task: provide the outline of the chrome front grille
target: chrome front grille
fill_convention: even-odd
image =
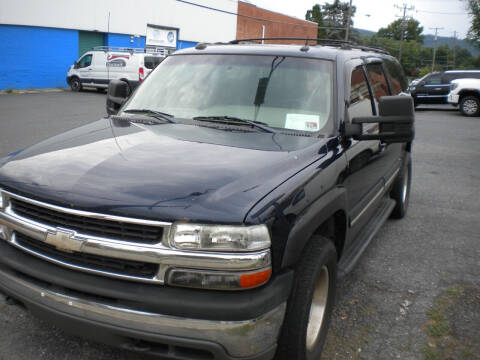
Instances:
[[[162,241],[163,227],[145,225],[112,220],[94,218],[85,216],[66,213],[50,208],[39,206],[35,204],[12,198],[11,205],[13,212],[21,216],[35,221],[53,226],[72,230],[87,235],[103,237],[126,241],[141,243],[152,244]]]

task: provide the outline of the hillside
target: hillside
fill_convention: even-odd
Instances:
[[[457,46],[467,49],[472,55],[476,57],[480,56],[480,49],[475,48],[466,41],[462,39],[457,39],[456,42]],[[452,48],[453,45],[453,37],[448,37],[438,36],[438,45],[443,45],[445,44]],[[434,47],[434,35],[427,34],[429,35],[424,35],[424,47]],[[360,29],[354,29],[359,32],[362,37],[374,35],[376,33],[368,30]]]

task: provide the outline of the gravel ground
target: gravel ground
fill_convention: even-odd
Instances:
[[[338,359],[421,359],[430,360],[453,359],[480,360],[479,338],[480,332],[480,188],[480,118],[464,118],[452,107],[425,107],[417,111],[417,135],[413,155],[414,164],[413,183],[409,212],[405,219],[387,222],[372,242],[356,267],[339,285],[336,308],[334,312],[323,360]],[[105,95],[94,93],[65,93],[0,95],[0,156],[52,135],[96,119],[104,114]],[[70,336],[46,323],[35,318],[17,306],[9,306],[0,297],[0,360],[15,360],[144,359],[141,354],[130,353]]]

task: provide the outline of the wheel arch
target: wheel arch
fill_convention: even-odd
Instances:
[[[339,259],[342,254],[345,242],[347,230],[347,219],[346,210],[347,200],[345,188],[340,187],[336,187],[313,203],[302,215],[298,217],[289,234],[282,259],[282,268],[292,267],[298,262],[307,243],[313,235],[320,235],[331,240],[334,243]]]
[[[459,94],[459,102],[464,98],[468,96],[473,96],[480,100],[480,90],[474,90],[471,89],[467,90],[462,90]]]

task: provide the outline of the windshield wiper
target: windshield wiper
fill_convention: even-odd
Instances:
[[[249,125],[253,127],[257,128],[269,133],[276,133],[276,131],[271,128],[266,125],[268,124],[258,121],[256,121],[229,116],[200,116],[196,117],[193,117],[193,120],[200,121],[215,122],[232,125]]]
[[[128,109],[123,111],[124,113],[141,114],[152,117],[169,122],[170,123],[178,123],[178,122],[174,117],[173,115],[166,113],[154,110],[148,109]]]

